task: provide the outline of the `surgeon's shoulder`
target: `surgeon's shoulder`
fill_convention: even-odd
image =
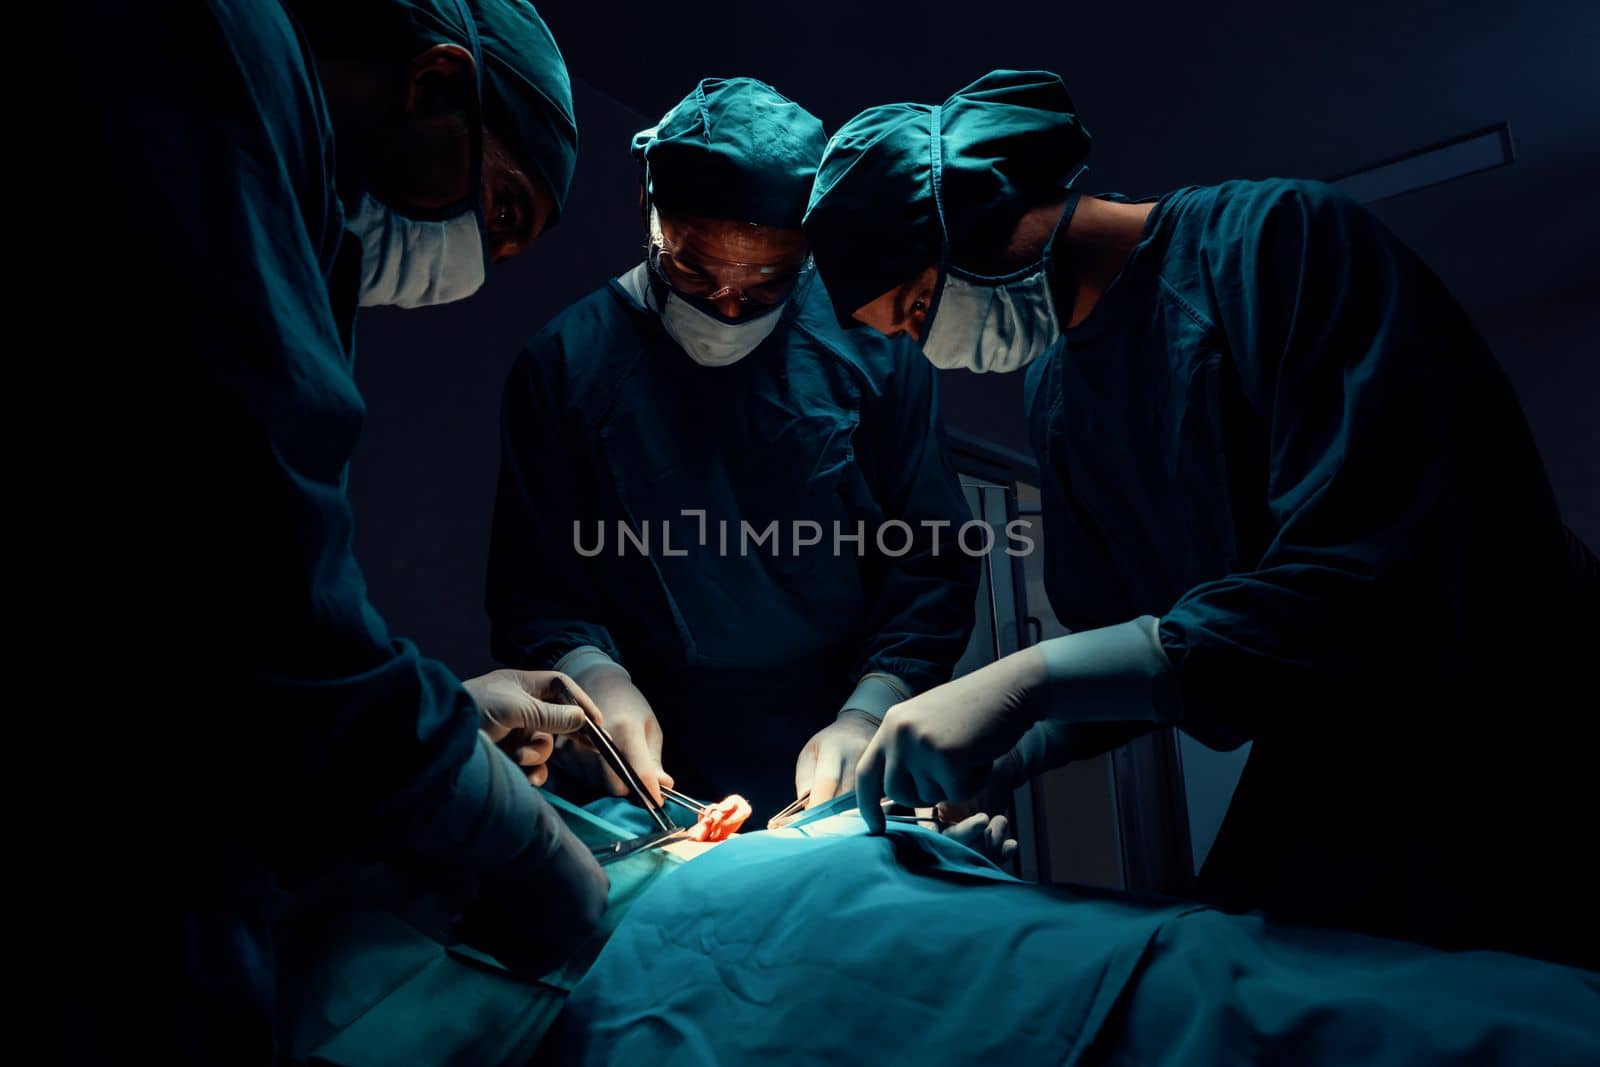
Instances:
[[[74,30],[79,61],[92,61],[103,85],[121,88],[96,97],[118,170],[129,170],[131,182],[148,172],[155,174],[173,203],[188,209],[159,212],[168,226],[219,226],[219,215],[255,216],[261,232],[302,231],[310,238],[323,273],[330,271],[344,230],[334,189],[333,130],[314,60],[294,20],[279,3],[210,0],[196,5],[101,5]],[[295,248],[296,241],[287,234],[274,248]],[[298,211],[299,226],[285,216]]]
[[[1355,230],[1370,232],[1383,229],[1367,209],[1339,188],[1314,180],[1276,178],[1259,180],[1242,180],[1186,191],[1184,211],[1202,217],[1208,243],[1220,250],[1270,247],[1287,248],[1318,242]]]
[[[641,313],[626,303],[609,282],[560,311],[523,345],[512,371],[512,381],[527,380],[571,396],[617,378],[623,364],[632,362],[639,355],[638,323],[633,320]]]

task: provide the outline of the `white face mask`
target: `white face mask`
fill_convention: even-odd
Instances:
[[[469,297],[484,284],[486,273],[483,239],[475,212],[470,210],[446,221],[419,221],[402,215],[370,196],[365,196],[356,212],[347,221],[347,227],[361,239],[363,251],[359,305],[411,308],[449,303]]]
[[[777,328],[783,303],[758,316],[735,323],[725,322],[705,312],[672,293],[669,288],[666,292],[664,307],[653,296],[651,304],[657,311],[667,333],[693,361],[703,366],[722,367],[738,362],[757,348]]]
[[[977,373],[1013,371],[1027,365],[1051,346],[1061,334],[1047,271],[1042,261],[1027,273],[1006,280],[982,279],[948,269],[923,348],[926,358],[940,369],[965,368]]]

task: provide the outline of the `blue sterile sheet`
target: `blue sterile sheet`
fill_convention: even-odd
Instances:
[[[415,913],[428,914],[432,906],[419,888],[418,900],[402,899],[403,908],[354,903],[348,909],[333,911],[288,944],[304,949],[283,963],[288,978],[281,993],[280,1059],[289,1064],[309,1063],[352,1067],[514,1064],[527,1063],[560,1010],[567,991],[579,981],[609,935],[638,899],[683,863],[679,858],[658,850],[633,855],[606,867],[610,880],[607,909],[594,936],[559,969],[537,980],[512,974],[493,959],[465,945],[445,945],[415,922]],[[634,836],[634,822],[649,822],[642,809],[628,807],[625,801],[605,801],[586,810],[548,793],[546,797],[585,845],[595,846]],[[608,814],[621,816],[622,825],[609,820]],[[402,891],[389,890],[399,901]],[[365,897],[352,892],[352,902]]]
[[[1355,935],[1284,928],[1190,904],[1020,882],[962,846],[918,827],[894,826],[885,837],[868,837],[853,813],[795,829],[742,835],[685,865],[636,900],[571,996],[543,1050],[557,1063],[739,1063],[1223,1063],[1372,1064],[1433,1062],[1600,1063],[1600,979],[1591,973],[1494,953],[1453,954]]]

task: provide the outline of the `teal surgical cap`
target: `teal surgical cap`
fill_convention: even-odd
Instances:
[[[469,9],[477,24],[483,58],[484,123],[507,145],[515,159],[538,172],[553,194],[557,208],[546,227],[554,224],[569,194],[577,155],[577,133],[570,82],[564,60],[550,32],[532,5],[523,0],[469,0]]]
[[[661,211],[799,229],[826,140],[821,121],[759,80],[747,78],[708,78],[664,116],[657,126],[634,135],[633,153],[643,168],[647,194]]]
[[[310,1],[291,4],[308,29],[314,50],[322,57],[363,56],[384,59],[416,54],[436,44],[458,45],[481,54],[483,121],[507,147],[515,160],[542,177],[555,197],[556,209],[547,225],[554,225],[569,191],[577,153],[577,135],[570,84],[565,63],[547,27],[528,0],[343,0],[339,4]]]
[[[853,327],[852,312],[916,276],[929,265],[961,264],[964,255],[989,259],[1007,241],[1025,210],[1061,191],[1083,166],[1091,141],[1059,76],[1045,71],[994,71],[952,95],[942,105],[894,104],[871,108],[849,120],[827,144],[803,224],[818,269],[842,323]]]

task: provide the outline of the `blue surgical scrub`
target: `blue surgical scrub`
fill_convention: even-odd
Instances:
[[[795,760],[811,735],[831,722],[863,675],[883,672],[917,692],[947,679],[971,632],[979,562],[956,549],[955,530],[971,518],[938,423],[934,373],[913,347],[876,336],[844,334],[815,275],[805,276],[770,337],[731,367],[698,366],[666,333],[657,315],[617,281],[568,308],[530,342],[510,375],[503,410],[503,455],[488,584],[494,653],[503,662],[526,668],[550,667],[577,647],[597,647],[625,666],[658,715],[665,738],[663,762],[682,790],[711,799],[740,791],[763,819],[792,799]],[[821,544],[800,548],[792,535],[797,522],[819,524]],[[648,556],[618,538],[618,523],[652,538]],[[778,541],[758,545],[742,535],[760,536],[775,522]]]
[[[1153,614],[1182,688],[1184,729],[1213,747],[1255,744],[1200,884],[1224,904],[1451,945],[1490,945],[1570,958],[1592,952],[1572,828],[1593,820],[1593,794],[1574,764],[1578,649],[1592,646],[1592,613],[1581,614],[1561,520],[1517,397],[1480,336],[1439,280],[1370,214],[1326,185],[1269,180],[1180,190],[1157,201],[1134,254],[1091,311],[1027,376],[1028,421],[1042,470],[1047,587],[1055,612],[1075,630]]]
[[[59,933],[82,936],[80,950],[59,949],[73,969],[71,1003],[92,1008],[95,1022],[73,1027],[68,1040],[104,1041],[172,1062],[272,1063],[275,954],[271,927],[284,874],[309,873],[332,861],[383,855],[409,840],[450,795],[477,735],[473,704],[450,671],[391,634],[369,601],[352,549],[352,515],[344,484],[365,412],[350,366],[360,248],[347,236],[334,186],[332,129],[312,57],[279,3],[212,0],[200,5],[102,5],[74,29],[73,58],[94,102],[81,137],[95,150],[63,171],[96,177],[94,217],[107,235],[71,281],[89,299],[71,325],[72,350],[51,355],[75,379],[54,396],[72,399],[74,447],[48,449],[54,477],[52,597],[35,625],[52,658],[34,666],[63,685],[51,726],[61,744],[56,779],[80,784],[53,790]]]

